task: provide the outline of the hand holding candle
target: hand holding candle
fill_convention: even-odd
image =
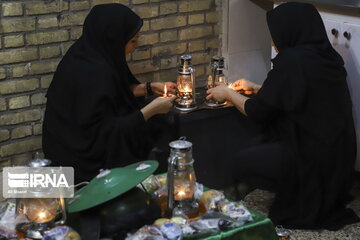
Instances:
[[[229,87],[225,84],[223,83],[216,83],[217,87],[207,90],[207,94],[210,94],[205,98],[208,100],[212,99],[218,102],[224,102],[228,100],[228,96],[230,91],[233,91],[233,89]]]
[[[167,97],[167,87],[165,83],[164,88],[164,90],[163,97]]]
[[[153,82],[151,85],[154,92],[154,93],[162,96],[165,97],[165,87],[166,85],[166,89],[167,93],[166,96],[174,95],[176,91],[176,84],[172,82]]]
[[[236,91],[244,94],[249,95],[256,94],[257,92],[261,87],[261,85],[259,85],[248,80],[244,79],[240,79],[231,84],[231,88]]]

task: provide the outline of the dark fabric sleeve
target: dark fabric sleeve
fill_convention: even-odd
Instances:
[[[245,102],[245,111],[249,117],[255,121],[260,122],[268,121],[280,114],[294,112],[303,106],[306,96],[306,86],[304,77],[300,65],[296,63],[296,58],[287,53],[286,55],[281,55],[276,58],[274,62],[274,68],[269,72],[267,77],[257,95]]]
[[[272,118],[276,116],[277,111],[278,110],[274,108],[265,103],[258,99],[248,99],[245,103],[245,111],[248,117],[255,122],[261,123],[264,122],[271,120]]]
[[[150,147],[149,145],[147,124],[140,110],[131,107],[127,105],[125,100],[126,96],[118,96],[119,93],[114,86],[112,77],[110,73],[105,71],[92,71],[91,76],[87,82],[78,89],[75,104],[76,112],[77,129],[80,129],[80,140],[76,145],[81,153],[85,155],[90,159],[103,159],[108,167],[112,167],[125,164],[133,161],[137,158],[144,158]]]
[[[124,117],[119,117],[115,118],[115,123],[112,125],[114,126],[110,133],[107,137],[108,139],[108,143],[106,156],[106,167],[109,168],[117,167],[126,165],[134,162],[134,161],[146,159],[152,146],[150,137],[150,131],[149,127],[142,114],[140,110],[136,110],[129,114]]]
[[[302,107],[306,97],[306,80],[302,69],[300,64],[301,60],[297,59],[298,57],[294,54],[290,52],[285,52],[276,57],[273,61],[274,65],[273,69],[269,72],[267,77],[257,95],[255,98],[260,99],[264,102],[273,107],[286,112],[292,112]]]

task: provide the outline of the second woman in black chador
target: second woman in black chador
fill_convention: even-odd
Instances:
[[[255,179],[255,187],[264,186],[276,191],[276,197],[268,215],[274,222],[291,228],[304,228],[308,229],[325,228],[335,230],[360,220],[351,209],[345,209],[350,199],[348,192],[351,186],[356,153],[355,136],[352,114],[352,105],[346,80],[346,73],[343,60],[330,44],[321,18],[315,7],[309,4],[292,2],[283,4],[268,12],[267,17],[268,26],[274,43],[279,52],[273,60],[273,67],[261,87],[244,80],[237,81],[233,86],[243,88],[252,88],[257,94],[251,99],[239,94],[225,86],[219,86],[208,91],[209,97],[219,101],[230,101],[251,120],[261,123],[265,129],[266,139],[263,144],[243,151],[237,154],[231,167],[234,178],[250,182]]]

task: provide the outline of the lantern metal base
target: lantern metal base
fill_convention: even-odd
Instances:
[[[41,223],[28,222],[26,223],[21,223],[16,226],[16,230],[26,235],[27,238],[36,239],[42,239],[43,237],[43,233],[48,230],[56,226],[54,224],[51,220],[51,222]]]
[[[205,104],[210,107],[215,108],[222,107],[226,105],[226,101],[221,103],[213,101],[205,101]]]
[[[183,199],[185,200],[178,201],[177,206],[174,208],[172,216],[183,215],[185,215],[189,217],[190,218],[194,218],[198,216],[199,214],[199,205],[195,200],[191,199]]]
[[[175,108],[181,111],[189,111],[193,110],[197,108],[196,103],[192,102],[189,102],[189,100],[185,101],[187,102],[182,102],[180,99],[180,101],[176,101],[175,106]]]

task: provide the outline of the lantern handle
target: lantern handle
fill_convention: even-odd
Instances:
[[[55,225],[55,226],[64,224],[66,221],[67,217],[65,203],[64,198],[60,198],[61,209],[62,211],[61,210],[62,214],[61,219],[60,219],[54,223]]]
[[[196,97],[195,99],[196,94],[195,87],[196,89],[195,78],[195,68],[190,66],[189,68],[190,74],[192,85],[192,93],[194,104],[196,101]]]
[[[167,184],[168,198],[167,211],[166,213],[167,217],[171,217],[174,206],[174,176],[175,166],[178,160],[178,158],[177,156],[173,156],[170,160],[169,162],[169,166],[167,176]]]

